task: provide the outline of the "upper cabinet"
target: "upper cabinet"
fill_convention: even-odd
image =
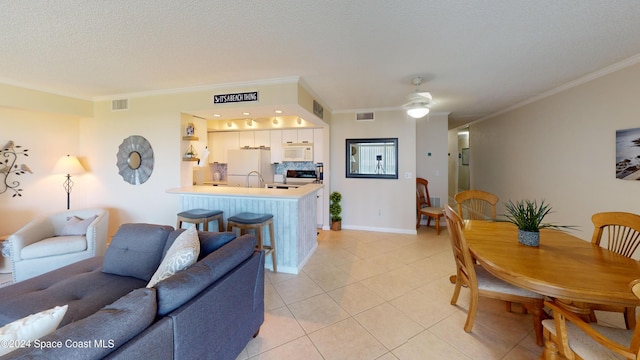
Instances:
[[[271,157],[271,163],[282,163],[282,145],[283,141],[282,137],[283,133],[283,130],[270,130],[271,153],[270,151]]]
[[[259,131],[254,131],[254,146],[257,147],[270,147],[271,145],[271,134],[270,136],[271,131],[267,130],[257,130]]]
[[[313,136],[313,129],[286,129],[282,131],[282,143],[311,143],[314,141]]]
[[[227,151],[230,149],[238,149],[244,147],[269,147],[271,151],[271,163],[282,163],[282,143],[313,143],[314,162],[323,162],[323,129],[319,129],[299,129],[243,131],[227,132],[212,132],[208,134],[208,144],[210,151],[208,162],[227,163]]]
[[[227,151],[230,149],[236,149],[240,148],[240,139],[239,132],[212,132],[208,134],[208,136],[210,153],[209,158],[210,163],[216,162],[221,163],[227,163]]]
[[[238,132],[239,140],[239,146],[240,148],[245,147],[254,147],[255,138],[254,133],[256,132],[252,131],[240,131],[242,132]]]
[[[320,128],[316,129],[313,129],[313,144],[314,162],[317,163],[319,162],[323,162],[323,133],[324,129]]]

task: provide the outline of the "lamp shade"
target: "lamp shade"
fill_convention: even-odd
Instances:
[[[69,175],[80,174],[86,171],[85,170],[77,158],[76,156],[67,155],[60,158],[57,162],[53,170],[54,174],[62,174]]]
[[[407,109],[407,114],[412,117],[415,118],[421,118],[425,116],[430,112],[429,108],[423,105],[419,104],[420,105],[415,105]]]

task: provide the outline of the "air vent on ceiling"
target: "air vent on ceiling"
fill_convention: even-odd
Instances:
[[[120,99],[116,100],[112,100],[112,111],[117,111],[128,110],[129,108],[128,103],[128,99]]]
[[[365,112],[361,113],[356,113],[356,120],[359,121],[373,121],[374,119],[374,113],[372,112]]]

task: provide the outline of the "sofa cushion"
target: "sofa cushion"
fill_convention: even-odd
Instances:
[[[149,281],[161,262],[164,248],[168,235],[173,229],[172,227],[159,225],[147,224],[124,224],[119,229],[113,238],[110,245],[107,249],[104,257],[103,272],[124,276],[129,276],[144,280]]]
[[[154,289],[142,288],[132,291],[113,303],[108,305],[86,318],[72,323],[59,329],[53,333],[40,339],[41,342],[62,342],[63,346],[59,348],[41,349],[21,349],[13,353],[18,358],[81,359],[101,359],[137,335],[153,323],[156,313],[156,298]]]
[[[144,287],[147,282],[136,278],[120,276],[101,272],[102,257],[95,257],[83,260],[48,273],[28,279],[0,289],[0,326],[42,310],[51,308],[57,305],[68,304],[68,309],[62,321],[61,326],[84,318],[94,313],[106,305],[112,303],[134,289]]]
[[[183,232],[172,245],[164,257],[161,263],[148,284],[147,287],[152,287],[158,283],[158,282],[168,278],[176,273],[185,269],[194,264],[197,260],[200,249],[200,243],[196,228],[191,226],[191,228]]]
[[[68,218],[60,234],[57,234],[64,236],[73,235],[79,235],[81,236],[86,235],[89,225],[98,217],[95,215],[84,219],[82,219],[76,216],[72,216]]]
[[[158,315],[163,316],[178,308],[191,299],[214,282],[244,261],[253,254],[256,244],[256,238],[251,235],[243,235],[217,250],[208,255],[186,270],[182,271],[167,279],[156,284],[158,304]]]
[[[60,323],[67,309],[67,305],[63,305],[31,315],[8,324],[0,328],[0,355],[4,355],[15,350],[20,347],[20,344],[31,344],[31,342],[55,331]]]
[[[44,239],[24,247],[20,252],[20,259],[29,259],[54,256],[59,255],[84,251],[87,249],[86,236],[58,236]]]
[[[230,241],[236,238],[236,235],[232,232],[210,232],[198,231],[198,235],[200,242],[200,253],[198,259],[199,260],[216,250]],[[187,229],[178,229],[169,234],[164,251],[165,254],[178,236],[183,233]]]

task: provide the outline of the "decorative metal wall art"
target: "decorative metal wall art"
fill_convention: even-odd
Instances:
[[[124,139],[119,148],[117,155],[117,166],[120,174],[126,182],[135,185],[141,184],[147,181],[150,177],[153,170],[154,160],[153,150],[149,142],[143,136],[134,135]]]
[[[29,167],[25,164],[17,164],[18,155],[28,156],[28,149],[22,149],[20,145],[15,145],[13,141],[9,141],[0,151],[0,159],[2,159],[0,166],[0,175],[3,179],[3,183],[0,186],[0,194],[7,192],[9,190],[13,191],[12,197],[22,197],[21,193],[20,182],[16,180],[10,180],[9,177],[13,175],[18,176],[26,173],[24,172],[33,173]]]

